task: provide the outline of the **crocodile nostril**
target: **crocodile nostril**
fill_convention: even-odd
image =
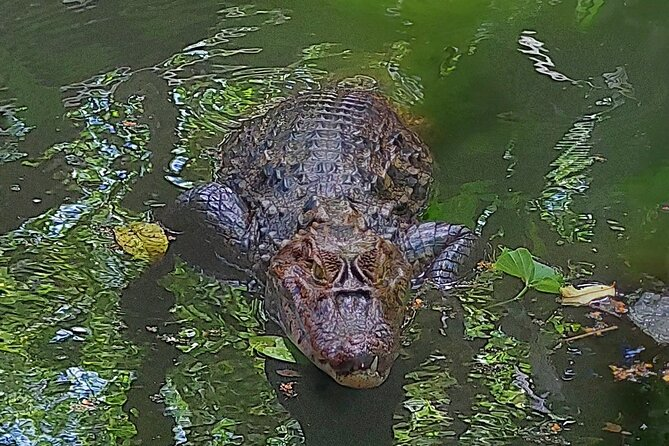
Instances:
[[[378,356],[371,354],[361,354],[352,358],[342,362],[339,366],[335,368],[336,372],[345,374],[354,372],[359,371],[371,370],[373,372],[377,371],[378,363]]]
[[[371,299],[371,291],[362,289],[364,290],[354,290],[336,291],[335,297],[338,302],[343,302],[351,299],[355,300],[362,299],[366,300]]]

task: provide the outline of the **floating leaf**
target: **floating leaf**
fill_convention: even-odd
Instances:
[[[533,259],[534,269],[534,276],[530,284],[534,288],[538,291],[555,294],[559,293],[560,288],[563,284],[563,277],[553,268],[537,261]]]
[[[530,252],[525,248],[519,248],[515,250],[505,250],[499,257],[495,263],[495,269],[515,277],[519,278],[524,281],[526,286],[541,292],[557,294],[563,284],[563,278],[561,274],[551,267],[535,260]]]
[[[604,427],[601,429],[608,432],[617,433],[621,433],[623,430],[621,426],[617,424],[608,422],[606,422]]]
[[[635,361],[630,367],[626,368],[613,365],[608,365],[613,375],[615,381],[621,381],[625,380],[627,381],[638,382],[639,378],[643,378],[657,374],[652,371],[653,364],[647,362]]]
[[[510,275],[522,279],[528,286],[534,275],[535,269],[534,262],[530,253],[526,248],[519,248],[513,251],[506,250],[501,254],[495,263],[495,268],[498,270]]]
[[[574,306],[583,306],[588,305],[594,300],[609,297],[614,297],[616,294],[615,283],[608,285],[593,285],[581,288],[578,289],[571,285],[559,289],[562,299],[561,301],[563,305]]]
[[[582,325],[579,323],[566,321],[564,316],[557,314],[553,314],[550,318],[546,320],[547,326],[552,326],[555,332],[560,335],[564,335],[568,333],[577,333],[581,329]]]
[[[157,260],[163,256],[167,249],[168,245],[168,240],[166,234],[160,226],[154,223],[134,222],[129,225],[116,227],[114,229],[115,238],[117,242],[125,252],[137,259],[153,261]]]
[[[538,291],[546,293],[554,294],[558,294],[563,283],[562,276],[560,275],[555,275],[555,276],[543,278],[538,280],[533,281],[530,286]]]
[[[297,361],[290,349],[286,345],[285,339],[280,336],[274,336],[267,335],[263,336],[254,336],[249,339],[250,346],[255,350],[260,353],[271,358],[281,361],[293,363],[296,363]]]
[[[294,378],[301,377],[301,375],[299,371],[288,369],[279,369],[281,370],[276,370],[277,375],[284,377]]]

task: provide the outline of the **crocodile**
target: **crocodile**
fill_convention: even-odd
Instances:
[[[419,222],[419,217],[427,204],[432,180],[432,157],[426,145],[405,124],[383,96],[375,92],[335,87],[303,92],[278,103],[262,116],[250,118],[226,137],[218,147],[214,180],[185,191],[177,200],[174,210],[185,230],[196,231],[214,242],[221,261],[243,271],[251,271],[263,285],[265,311],[312,362],[342,385],[357,388],[374,388],[385,381],[397,356],[411,288],[427,280],[443,288],[455,281],[472,252],[477,237],[468,227],[440,222]]]

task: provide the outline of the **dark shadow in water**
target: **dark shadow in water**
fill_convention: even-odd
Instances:
[[[406,347],[404,357],[398,359],[387,381],[378,388],[365,390],[347,388],[339,385],[323,372],[312,365],[290,365],[269,359],[266,364],[266,374],[282,405],[300,422],[308,445],[325,446],[355,446],[359,445],[382,446],[393,444],[393,425],[398,421],[395,417],[401,410],[401,404],[406,398],[403,386],[406,382],[405,375],[417,369],[428,356],[439,350],[447,354],[451,373],[460,385],[453,386],[444,397],[451,400],[450,406],[452,421],[451,429],[459,435],[467,428],[458,418],[458,414],[468,414],[474,390],[466,384],[468,368],[463,365],[470,360],[477,347],[475,342],[464,341],[462,314],[460,309],[447,312],[452,319],[448,319],[447,324],[442,325],[442,316],[439,312],[425,309],[419,313],[413,323],[421,333],[419,337]],[[288,398],[278,391],[280,383],[295,381],[296,398]],[[278,376],[277,371],[286,368],[297,370],[301,376],[294,378]],[[440,303],[442,298],[435,293],[431,293],[431,302]]]
[[[122,297],[122,312],[128,328],[127,336],[135,344],[145,349],[145,357],[129,392],[125,409],[128,413],[133,407],[139,411],[138,416],[131,418],[138,431],[135,444],[172,444],[174,420],[164,414],[165,409],[159,394],[167,376],[181,353],[172,345],[158,338],[151,327],[157,327],[162,335],[176,334],[179,328],[179,324],[169,324],[173,319],[170,309],[175,305],[174,296],[161,285],[161,281],[175,269],[175,259],[180,258],[189,264],[202,270],[204,274],[226,281],[234,280],[239,281],[249,279],[240,276],[238,272],[225,267],[217,256],[215,247],[199,233],[191,234],[181,234],[171,245],[165,257],[158,263],[152,266],[125,290]],[[166,220],[167,210],[160,209],[155,213],[158,221]]]
[[[166,371],[172,366],[179,353],[175,347],[157,338],[147,327],[162,327],[170,318],[169,309],[174,305],[174,296],[158,284],[160,279],[171,272],[174,266],[174,258],[170,255],[145,272],[141,278],[133,282],[124,292],[122,298],[122,312],[128,328],[127,336],[137,345],[146,350],[145,358],[129,393],[125,408],[128,413],[132,407],[139,411],[139,416],[132,419],[139,433],[137,444],[169,444],[172,437],[172,420],[163,414],[164,407],[153,400],[154,395],[158,395],[165,380]]]
[[[339,385],[314,366],[309,364],[298,368],[302,376],[296,379],[288,379],[280,378],[275,371],[286,368],[286,364],[275,361],[268,361],[265,366],[268,378],[275,389],[283,382],[296,380],[295,389],[298,395],[296,398],[288,399],[279,393],[278,397],[283,405],[300,423],[306,438],[306,444],[323,446],[370,445],[390,445],[392,440],[392,421],[395,408],[402,399],[402,377],[407,365],[398,363],[389,378],[380,388],[368,390],[350,389]]]
[[[131,418],[138,431],[136,444],[171,444],[173,420],[164,415],[164,406],[154,401],[165,381],[166,373],[173,365],[180,352],[173,346],[159,339],[146,327],[160,327],[163,334],[170,331],[163,328],[171,319],[170,309],[174,306],[174,296],[160,285],[160,280],[174,269],[174,249],[170,249],[167,255],[158,263],[151,267],[125,290],[122,297],[122,312],[128,328],[127,336],[135,344],[145,349],[146,355],[129,392],[125,408],[128,413],[131,408],[138,409],[139,415]],[[152,154],[153,171],[141,178],[123,203],[124,207],[140,212],[145,211],[147,200],[164,200],[172,203],[178,192],[163,179],[164,169],[171,155],[169,149],[173,146],[174,138],[173,130],[176,125],[176,110],[167,100],[169,92],[165,81],[151,71],[141,71],[133,74],[129,80],[121,85],[116,94],[121,101],[130,95],[144,95],[144,118],[151,131],[151,137],[148,147]]]

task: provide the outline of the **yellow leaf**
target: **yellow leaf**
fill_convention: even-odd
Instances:
[[[615,297],[616,293],[615,286],[615,282],[611,285],[593,285],[578,289],[571,285],[559,288],[562,298],[561,302],[563,305],[574,306],[581,306],[588,305],[592,300],[608,297]]]
[[[135,222],[125,226],[114,227],[114,233],[116,241],[125,252],[137,259],[152,261],[160,259],[166,251],[168,246],[168,239],[162,228],[158,225],[153,223]]]

